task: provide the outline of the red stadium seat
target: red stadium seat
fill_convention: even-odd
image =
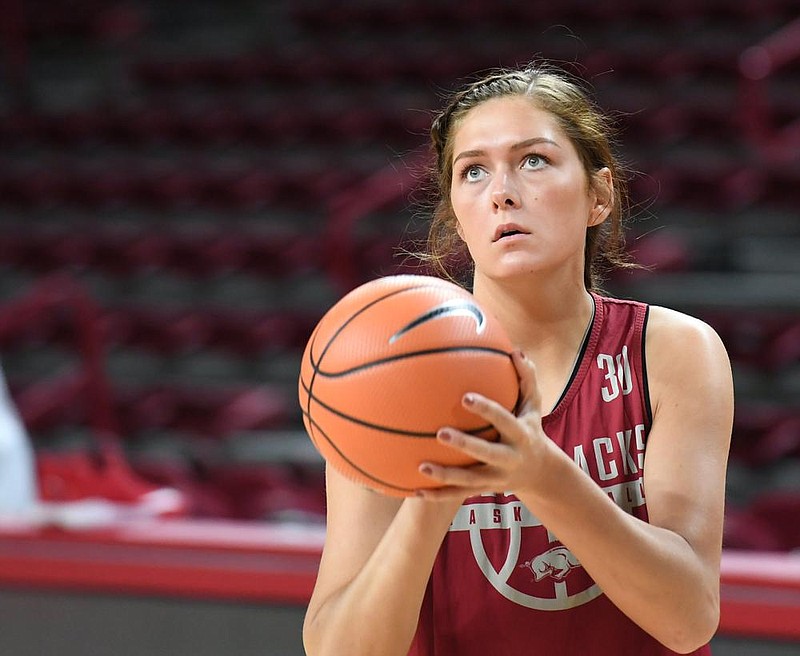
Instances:
[[[769,465],[784,457],[797,455],[800,439],[800,416],[793,410],[777,404],[769,405],[759,405],[748,403],[740,403],[737,407],[734,424],[731,451],[731,456],[756,467]]]
[[[770,340],[764,358],[764,363],[766,367],[773,370],[800,364],[800,319],[795,319],[781,328]]]
[[[726,510],[723,535],[723,547],[727,549],[758,551],[782,551],[783,544],[773,525],[768,521],[754,513],[749,509],[736,508],[729,506]]]
[[[296,413],[294,409],[295,405],[282,390],[265,386],[214,389],[163,384],[163,385],[136,389],[116,390],[116,407],[123,433],[133,440],[137,434],[155,430],[165,430],[216,439],[224,439],[244,431],[263,430],[285,427]]]
[[[769,524],[773,533],[777,536],[780,549],[787,551],[795,550],[800,548],[800,490],[777,490],[764,493],[757,498],[751,505],[750,509],[753,516]]]
[[[30,384],[20,388],[12,385],[12,394],[22,420],[28,431],[45,433],[66,425],[79,425],[88,423],[89,412],[86,401],[86,392],[87,378],[81,374],[69,374],[69,375]]]
[[[393,256],[400,237],[391,216],[406,217],[405,201],[419,178],[394,169],[377,186],[363,183],[374,163],[425,144],[436,91],[473,71],[521,63],[538,54],[571,64],[596,87],[601,104],[618,113],[626,159],[643,172],[631,181],[635,204],[678,219],[675,232],[655,231],[628,241],[634,256],[655,273],[742,266],[735,249],[752,234],[738,210],[753,211],[752,231],[765,230],[759,212],[770,209],[787,216],[786,235],[795,235],[798,175],[789,141],[786,161],[767,166],[743,136],[745,127],[732,107],[740,106],[739,54],[796,15],[796,0],[677,0],[669,3],[567,0],[558,3],[410,2],[289,2],[262,46],[251,47],[250,25],[231,36],[243,12],[235,11],[220,32],[211,11],[192,12],[189,6],[151,12],[158,25],[148,33],[146,16],[136,4],[107,6],[99,0],[36,0],[26,8],[38,65],[29,71],[36,92],[30,107],[5,109],[0,120],[0,207],[14,222],[0,227],[0,256],[10,281],[64,270],[86,277],[102,291],[104,306],[96,326],[110,349],[120,433],[134,447],[156,434],[220,454],[238,434],[299,426],[294,390],[296,360],[331,295],[367,278],[405,271],[420,273],[415,261]],[[738,398],[732,455],[755,470],[800,456],[798,415],[790,408],[800,351],[800,324],[791,309],[699,308],[696,312],[718,330],[729,351],[744,398]],[[149,481],[188,492],[197,515],[273,519],[322,516],[322,482],[284,469],[203,468],[195,461],[153,461],[141,463]],[[91,419],[85,383],[78,376],[31,382],[26,374],[11,382],[22,413],[38,437]],[[761,501],[752,507],[732,508],[726,524],[726,544],[735,548],[775,550],[795,542],[770,524],[793,516],[791,503]],[[76,328],[55,311],[21,328],[0,329],[0,347],[76,353]],[[798,115],[797,62],[786,62],[770,89],[769,117],[777,127],[790,126]],[[775,400],[769,407],[745,396],[751,392]],[[131,47],[130,40],[146,32],[145,48]],[[702,223],[715,233],[713,240],[701,235]],[[684,215],[703,219],[684,226]]]
[[[323,523],[325,516],[325,498],[322,471],[297,473],[290,465],[253,463],[219,465],[207,472],[208,479],[215,489],[222,491],[227,495],[239,518],[266,521],[298,521]]]

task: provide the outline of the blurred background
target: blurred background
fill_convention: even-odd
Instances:
[[[0,639],[15,654],[100,654],[112,640],[117,654],[300,653],[299,623],[324,530],[323,468],[303,430],[295,391],[302,349],[317,319],[347,290],[378,275],[418,271],[397,249],[424,236],[423,200],[428,124],[444,93],[478,70],[522,64],[542,55],[586,78],[620,127],[619,153],[633,172],[630,252],[646,268],[610,277],[608,292],[682,310],[708,321],[723,336],[733,362],[737,403],[729,476],[725,546],[730,554],[758,554],[763,560],[739,560],[730,587],[730,622],[717,640],[717,654],[800,654],[788,617],[800,619],[800,566],[790,557],[800,546],[800,5],[796,0],[616,0],[590,1],[308,0],[2,0],[0,104],[0,360],[29,445],[36,495],[48,503],[46,514],[0,526],[0,610],[15,628]],[[769,598],[772,625],[747,626],[753,595]],[[744,584],[754,570],[770,581],[755,592]],[[45,615],[47,631],[30,618]]]

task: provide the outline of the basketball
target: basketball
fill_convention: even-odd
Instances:
[[[511,359],[512,344],[497,320],[482,309],[469,291],[442,279],[417,275],[395,275],[372,280],[343,296],[319,321],[309,339],[302,358],[298,388],[305,428],[317,450],[333,468],[352,480],[387,495],[401,497],[413,495],[416,489],[436,487],[436,483],[417,471],[423,460],[449,465],[469,465],[474,461],[435,440],[437,429],[448,425],[492,441],[498,438],[493,427],[461,405],[464,393],[479,392],[513,411],[519,392],[517,374]]]

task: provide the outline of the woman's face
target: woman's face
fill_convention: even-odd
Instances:
[[[602,222],[608,216],[611,185],[610,173],[604,168],[600,176],[605,182],[601,199],[591,188],[586,171],[570,139],[564,134],[551,114],[536,107],[530,99],[513,96],[489,100],[470,110],[457,127],[453,139],[453,171],[451,185],[451,203],[458,222],[459,234],[466,244],[475,263],[475,274],[497,279],[551,271],[567,267],[582,281],[585,238],[587,226]]]

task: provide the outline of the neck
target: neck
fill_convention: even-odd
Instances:
[[[594,301],[581,282],[561,285],[535,285],[530,279],[523,285],[517,286],[507,281],[485,280],[476,277],[474,288],[475,297],[488,312],[494,314],[507,333],[515,347],[520,349],[536,363],[538,383],[543,412],[550,412],[561,397],[575,365],[594,313]]]
[[[476,277],[474,284],[474,293],[479,302],[499,320],[515,346],[532,355],[548,345],[552,347],[559,345],[571,351],[575,344],[581,342],[594,311],[594,305],[591,297],[582,282],[568,282],[564,284],[535,285],[530,279],[518,284]]]

